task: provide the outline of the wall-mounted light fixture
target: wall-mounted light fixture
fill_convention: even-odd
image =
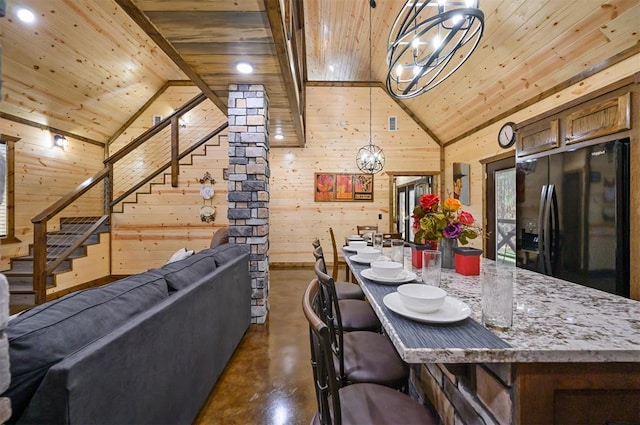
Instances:
[[[53,137],[53,146],[58,148],[65,149],[67,145],[67,140],[64,136],[56,134]]]

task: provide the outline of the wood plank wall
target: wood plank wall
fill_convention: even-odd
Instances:
[[[303,148],[272,149],[270,153],[271,183],[270,208],[270,265],[313,264],[311,243],[315,236],[319,238],[328,260],[332,255],[329,227],[334,229],[338,244],[347,236],[355,233],[357,224],[378,224],[381,230],[389,231],[389,176],[384,172],[374,176],[374,202],[314,202],[314,172],[358,173],[355,160],[358,149],[369,143],[369,87],[308,87],[306,92],[307,128],[307,145]],[[385,171],[407,171],[431,173],[440,171],[440,147],[388,97],[382,89],[375,87],[372,91],[372,125],[373,143],[383,148],[386,158]],[[387,119],[389,115],[398,116],[398,130],[393,132],[387,130]],[[378,219],[378,214],[382,214],[382,219]]]
[[[9,269],[9,259],[14,256],[27,255],[33,239],[33,227],[31,219],[96,172],[103,168],[104,148],[68,137],[68,145],[64,150],[52,147],[52,134],[48,131],[6,120],[0,118],[0,126],[3,134],[20,138],[15,144],[15,235],[21,242],[4,244],[0,247],[1,257],[1,270]],[[82,215],[101,215],[101,201],[94,205],[83,209]]]
[[[193,165],[188,165],[191,161],[190,157],[185,158],[181,163],[178,187],[173,188],[170,183],[170,175],[165,178],[158,177],[155,181],[164,182],[153,186],[150,194],[138,194],[138,203],[126,205],[123,213],[112,214],[111,252],[111,274],[134,274],[153,268],[162,266],[178,249],[185,248],[197,251],[208,247],[214,232],[219,228],[228,224],[226,195],[228,182],[223,179],[223,169],[228,167],[228,144],[225,132],[211,144],[220,142],[220,146],[210,146],[196,150],[193,159]],[[169,88],[124,132],[111,144],[109,150],[111,155],[152,126],[154,115],[160,115],[164,118],[200,92],[196,87],[175,86]],[[205,223],[200,220],[200,209],[204,203],[199,193],[201,186],[198,180],[208,171],[216,181],[213,187],[215,192],[212,205],[216,207],[216,218],[214,223]],[[226,121],[226,117],[212,105],[209,120],[222,123]],[[187,140],[181,140],[181,144]]]
[[[484,169],[480,161],[504,153],[497,145],[497,134],[500,127],[504,122],[511,121],[518,123],[534,117],[621,80],[640,71],[640,55],[636,55],[597,74],[584,80],[510,116],[502,122],[495,123],[455,143],[445,147],[444,160],[444,175],[445,191],[451,192],[453,188],[452,163],[457,162],[470,163],[471,174],[470,183],[470,191],[471,205],[469,209],[477,219],[483,219],[483,190]],[[633,118],[635,127],[632,132],[631,151],[632,160],[631,165],[631,235],[640,234],[640,130],[637,118]],[[631,261],[631,298],[640,299],[640,262]],[[640,238],[631,238],[630,254],[632,259],[637,257],[640,252]],[[632,101],[632,117],[638,115],[639,107],[635,97]]]

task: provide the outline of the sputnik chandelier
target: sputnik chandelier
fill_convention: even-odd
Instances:
[[[483,34],[484,22],[484,14],[479,8],[479,0],[456,1],[432,0],[417,1],[408,0],[395,20],[389,35],[387,59],[388,67],[386,85],[389,94],[400,99],[412,98],[431,90],[447,78],[465,62],[476,48]]]
[[[381,172],[383,169],[385,161],[385,157],[381,148],[373,144],[372,137],[372,89],[370,84],[369,89],[369,144],[362,147],[358,150],[356,157],[356,164],[359,170],[365,173],[375,174]],[[369,80],[371,81],[372,70],[371,59],[372,55],[371,51],[372,37],[372,23],[371,21],[372,9],[376,7],[376,4],[375,0],[370,0],[369,19],[369,63],[370,73]]]

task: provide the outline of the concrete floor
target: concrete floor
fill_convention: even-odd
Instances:
[[[194,424],[284,425],[309,424],[316,409],[316,404],[310,360],[308,325],[303,315],[301,305],[303,293],[314,275],[312,269],[270,270],[270,309],[266,325],[251,325],[197,418]]]

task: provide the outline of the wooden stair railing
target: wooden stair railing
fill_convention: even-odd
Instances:
[[[180,153],[178,139],[180,117],[208,98],[204,94],[200,94],[189,101],[155,126],[151,128],[110,157],[104,160],[105,168],[86,180],[69,193],[38,214],[31,220],[34,227],[33,256],[33,288],[35,295],[35,304],[43,304],[46,300],[46,285],[47,279],[59,265],[63,262],[88,238],[109,219],[114,206],[121,202],[128,196],[134,193],[168,168],[171,167],[171,182],[173,187],[178,187],[179,161],[191,153],[229,126],[225,123],[209,133]],[[91,190],[104,182],[104,189],[103,215],[56,258],[48,263],[47,256],[47,223]],[[136,184],[121,195],[113,200],[113,180],[114,164],[145,143],[151,140],[167,126],[171,126],[171,160],[161,165],[151,174]]]

